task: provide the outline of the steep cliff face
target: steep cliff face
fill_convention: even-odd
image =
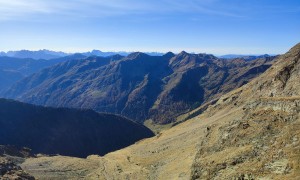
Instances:
[[[128,56],[123,58],[118,56],[114,58],[88,58],[84,60],[79,60],[69,61],[44,70],[29,77],[17,83],[4,94],[6,98],[12,98],[33,104],[62,107],[86,108],[95,110],[99,112],[107,112],[120,114],[140,122],[150,119],[157,123],[168,123],[174,121],[177,116],[190,110],[206,102],[217,98],[221,95],[246,83],[253,78],[265,71],[271,64],[274,58],[267,58],[254,60],[248,62],[244,60],[221,60],[211,55],[203,54],[190,54],[183,52],[177,55],[168,53],[163,56],[151,56],[141,53],[133,53]]]

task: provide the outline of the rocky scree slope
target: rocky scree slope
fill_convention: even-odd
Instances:
[[[51,108],[36,106],[4,99],[0,99],[0,144],[7,145],[14,145],[20,147],[27,147],[32,149],[33,153],[58,154],[79,157],[85,157],[92,154],[97,154],[102,155],[125,147],[134,143],[139,140],[153,136],[153,134],[149,129],[142,125],[134,122],[125,118],[109,114],[100,114],[90,110],[81,110],[61,108]]]
[[[141,53],[133,53],[119,60],[95,59],[89,59],[74,61],[69,61],[41,71],[31,76],[26,78],[12,86],[4,95],[7,98],[11,98],[30,103],[58,107],[69,107],[93,109],[99,112],[108,112],[122,115],[140,122],[150,119],[157,123],[168,123],[174,121],[177,116],[199,106],[203,103],[217,98],[221,95],[233,89],[238,88],[270,67],[273,61],[274,57],[270,57],[254,60],[248,62],[242,59],[230,60],[221,60],[212,55],[204,54],[190,54],[183,52],[175,56],[173,53],[168,53],[163,56],[151,56]]]

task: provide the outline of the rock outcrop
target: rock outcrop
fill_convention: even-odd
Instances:
[[[30,149],[26,148],[22,148],[20,149],[13,146],[6,146],[0,145],[0,179],[3,180],[34,180],[35,178],[23,170],[22,169],[17,163],[21,163],[25,161],[23,159],[33,157],[30,151]]]

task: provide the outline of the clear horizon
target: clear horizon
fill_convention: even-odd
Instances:
[[[164,52],[150,51],[112,51],[103,51],[99,49],[95,49],[83,51],[79,51],[69,52],[57,50],[45,49],[20,49],[16,50],[2,51],[0,49],[0,53],[2,52],[7,53],[10,51],[12,52],[17,51],[24,51],[22,50],[28,51],[32,51],[34,52],[46,50],[56,52],[60,52],[68,54],[84,53],[91,52],[94,50],[98,50],[104,53],[108,52],[117,53],[133,53],[137,52],[146,53],[158,53],[165,54],[169,52],[171,52],[175,54],[178,54],[184,51],[191,54],[211,54],[217,56],[233,55],[250,56],[255,56],[264,55],[266,54],[271,56],[280,55],[282,54],[269,54],[265,53],[261,54],[237,54],[233,53],[223,54],[215,54],[203,52],[190,52],[185,50],[177,51],[179,52],[168,51]]]
[[[262,0],[246,1],[230,0],[226,1],[218,0],[192,0],[188,1],[178,0],[154,0],[150,2],[134,0],[100,0],[96,1],[84,0],[69,1],[65,0],[12,0],[8,1],[0,0],[0,22],[1,26],[0,35],[1,42],[0,51],[21,50],[19,49],[35,50],[46,49],[71,53],[90,51],[94,49],[100,50],[105,52],[110,51],[116,52],[120,51],[135,52],[166,52],[170,51],[177,53],[184,50],[188,52],[205,53],[217,55],[234,54],[245,54],[249,55],[266,54],[283,54],[300,41],[300,1],[292,0],[283,1],[275,0]]]

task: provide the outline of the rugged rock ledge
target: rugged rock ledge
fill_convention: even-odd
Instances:
[[[27,158],[32,157],[32,154],[30,153],[30,149],[26,148],[17,148],[13,146],[6,146],[0,145],[0,179],[3,180],[34,180],[35,178],[23,170],[22,169],[19,165],[16,164],[21,163],[26,160],[24,159]]]

